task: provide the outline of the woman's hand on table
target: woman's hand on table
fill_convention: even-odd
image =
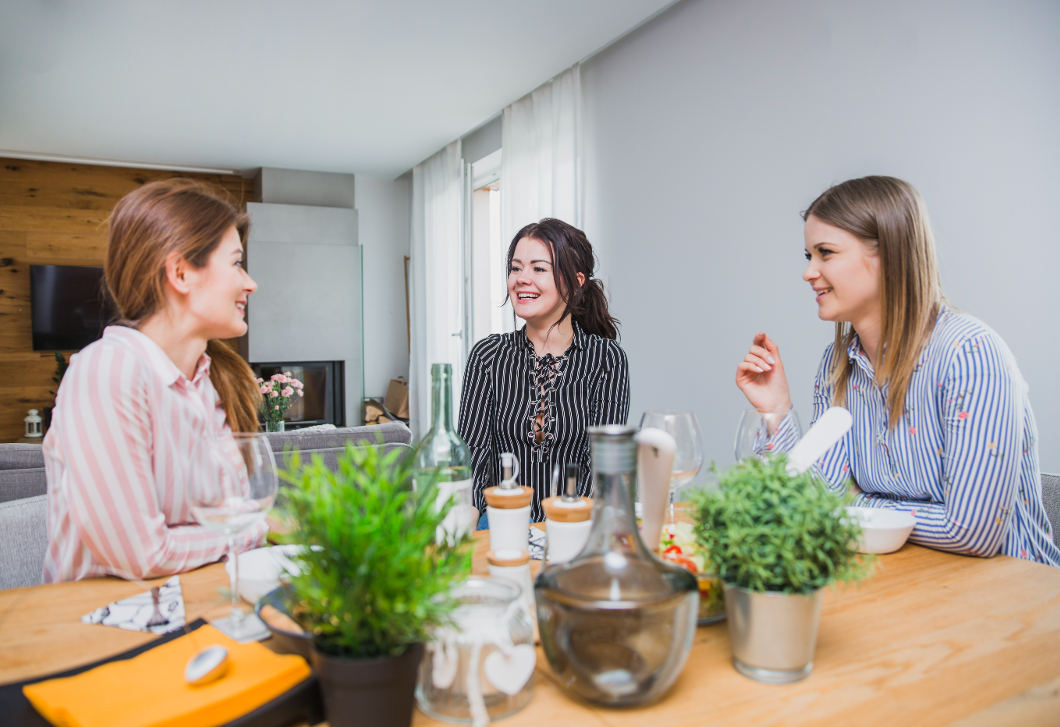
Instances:
[[[737,366],[736,383],[753,407],[763,415],[771,414],[780,415],[772,417],[764,416],[770,436],[782,418],[792,407],[786,375],[778,348],[765,333],[757,333],[748,353]]]

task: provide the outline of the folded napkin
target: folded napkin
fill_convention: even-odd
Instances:
[[[23,687],[23,693],[41,715],[57,727],[217,727],[248,713],[288,691],[310,676],[310,668],[301,656],[275,654],[258,643],[238,644],[210,626],[205,626],[182,637],[175,639],[128,660],[111,662],[75,676],[40,682]],[[201,650],[211,645],[221,645],[228,649],[229,667],[224,677],[200,686],[191,686],[184,680],[184,670],[189,660]]]
[[[529,527],[528,552],[530,558],[538,560],[543,560],[546,540],[546,531],[537,528]]]
[[[155,606],[151,592],[147,591],[109,604],[81,617],[83,623],[113,626],[128,630],[148,632],[160,635],[174,631],[183,627],[185,623],[185,609],[179,576],[172,576],[159,589],[158,612],[166,622],[156,626],[147,625],[154,615]]]

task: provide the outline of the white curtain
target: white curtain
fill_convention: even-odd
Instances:
[[[410,383],[410,427],[415,438],[424,436],[431,427],[431,365],[437,363],[451,363],[453,370],[454,421],[458,411],[464,362],[463,321],[462,169],[461,142],[457,140],[413,169],[412,210],[412,232],[410,262],[410,312],[411,322]]]
[[[558,218],[581,229],[583,225],[582,152],[580,65],[575,65],[502,111],[501,230],[505,250],[517,231],[527,224],[548,217]]]

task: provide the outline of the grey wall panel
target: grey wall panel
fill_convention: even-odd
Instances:
[[[345,361],[346,423],[360,424],[363,381],[361,289],[361,249],[356,243],[356,213],[352,210],[252,204],[247,206],[251,219],[251,233],[247,248],[248,271],[260,287],[248,302],[248,353],[250,362],[336,360]],[[352,237],[343,242],[337,233],[338,220]]]
[[[286,241],[330,245],[356,246],[358,242],[358,214],[356,210],[335,208],[279,204],[247,203],[247,210],[251,220],[250,240],[275,242]]]
[[[255,178],[255,201],[263,203],[293,205],[302,205],[341,208],[353,208],[355,204],[355,178],[353,174],[346,174],[270,168],[266,167],[260,170]]]

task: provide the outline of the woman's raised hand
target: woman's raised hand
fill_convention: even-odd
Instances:
[[[758,333],[754,338],[751,348],[743,361],[737,367],[736,383],[754,408],[761,413],[786,414],[792,407],[786,376],[777,345],[764,333]]]

